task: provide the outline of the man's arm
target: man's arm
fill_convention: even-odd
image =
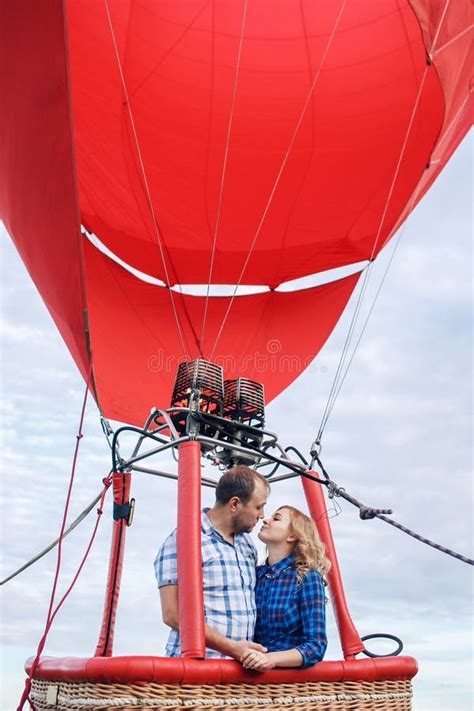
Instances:
[[[241,657],[250,650],[254,650],[266,652],[266,648],[258,644],[248,640],[241,640],[237,641],[231,640],[209,626],[205,623],[205,636],[206,646],[216,650],[225,655],[240,660]],[[162,610],[162,618],[164,623],[170,627],[179,631],[179,618],[178,585],[167,585],[160,587],[160,594]]]
[[[159,588],[162,612],[162,618],[164,623],[175,630],[179,630],[178,601],[178,589],[177,585],[167,585]]]

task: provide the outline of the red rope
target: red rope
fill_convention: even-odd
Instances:
[[[80,443],[83,436],[83,427],[92,368],[92,363],[89,369],[82,406],[78,431],[72,464],[69,484],[59,538],[55,573],[44,633],[39,643],[36,655],[28,676],[25,682],[25,687],[17,711],[22,711],[24,705],[27,700],[34,710],[34,706],[30,698],[31,681],[36,669],[52,623],[56,615],[75,583],[81,571],[89,552],[95,536],[102,511],[102,507],[105,494],[111,482],[111,477],[104,479],[104,486],[98,510],[98,516],[89,545],[70,586],[54,610],[53,610],[62,559],[62,544],[69,508],[75,475]]]
[[[39,643],[36,656],[33,662],[28,676],[25,682],[25,688],[17,711],[21,711],[25,702],[28,701],[32,709],[36,709],[30,697],[31,682],[39,663],[41,654],[44,648],[50,629],[55,618],[60,609],[75,585],[84,566],[92,547],[103,511],[103,506],[106,493],[112,482],[112,473],[105,478],[103,479],[104,487],[102,491],[100,502],[97,511],[97,519],[89,542],[83,557],[77,570],[69,586],[56,607],[48,619],[43,635]]]

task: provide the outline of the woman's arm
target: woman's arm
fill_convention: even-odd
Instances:
[[[303,626],[303,633],[301,642],[296,648],[301,654],[303,658],[303,667],[308,667],[323,659],[327,647],[326,624],[326,611],[325,590],[322,577],[319,572],[313,570],[308,572],[301,585],[301,615]]]
[[[264,654],[256,652],[247,652],[241,659],[242,664],[246,668],[258,671],[263,671],[277,667],[309,667],[322,659],[327,646],[325,610],[325,594],[323,581],[321,575],[316,571],[309,571],[301,585],[300,598],[300,610],[303,628],[301,642],[296,648]]]
[[[252,650],[250,650],[243,655],[240,660],[244,668],[251,669],[258,671],[265,671],[277,667],[301,667],[303,663],[303,656],[296,648],[282,651],[262,653]]]

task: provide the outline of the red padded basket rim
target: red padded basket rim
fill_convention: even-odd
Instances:
[[[34,675],[35,679],[63,682],[77,682],[130,684],[139,682],[183,685],[184,684],[261,684],[352,681],[374,681],[405,680],[413,678],[418,670],[417,660],[408,656],[403,656],[343,661],[323,661],[308,669],[277,669],[262,673],[246,671],[237,661],[215,659],[201,660],[148,656],[116,656],[118,657],[66,658],[42,657]],[[33,658],[26,661],[25,670],[29,672]]]

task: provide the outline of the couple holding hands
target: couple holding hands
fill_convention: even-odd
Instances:
[[[270,490],[267,479],[246,466],[235,466],[222,476],[216,488],[216,500],[213,507],[202,511],[201,526],[204,605],[206,643],[206,658],[235,658],[247,669],[263,671],[277,667],[309,667],[322,659],[327,647],[325,612],[325,586],[330,564],[314,523],[308,516],[291,506],[282,506],[268,518],[264,518],[264,510]],[[163,620],[171,629],[166,648],[166,656],[180,656],[176,534],[174,530],[161,546],[154,564],[161,600]],[[257,537],[266,544],[268,557],[263,565],[257,565],[257,552],[249,534],[261,518],[263,523]]]

